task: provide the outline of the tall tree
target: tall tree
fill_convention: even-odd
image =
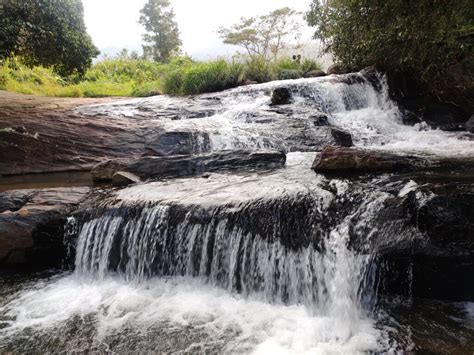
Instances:
[[[37,65],[52,66],[60,75],[67,75],[77,71],[81,75],[92,63],[92,58],[96,57],[99,53],[86,31],[84,20],[82,0],[0,0],[0,58],[4,58],[14,54],[21,56],[28,65]]]
[[[297,40],[300,36],[300,24],[297,18],[298,13],[290,8],[287,7],[275,10],[266,15],[248,18],[241,18],[240,22],[228,28],[223,27],[219,28],[218,33],[225,43],[239,46],[244,48],[250,56],[258,56],[267,59],[272,55],[276,58],[280,50],[288,45],[288,41]]]
[[[141,14],[139,22],[143,25],[147,33],[143,35],[143,39],[146,44],[143,46],[144,56],[152,59],[158,62],[167,62],[174,54],[178,53],[182,43],[180,39],[178,26],[175,20],[174,10],[171,8],[169,0],[148,0],[140,13]]]

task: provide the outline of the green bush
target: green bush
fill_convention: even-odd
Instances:
[[[144,60],[128,59],[105,59],[98,62],[82,76],[73,75],[65,78],[56,75],[51,68],[37,67],[30,68],[22,64],[19,58],[11,58],[0,63],[0,88],[21,93],[49,96],[74,97],[132,96],[143,97],[163,93],[171,95],[179,95],[196,94],[223,90],[237,86],[247,80],[259,82],[266,82],[277,79],[294,79],[302,76],[302,65],[288,58],[279,59],[276,63],[267,61],[262,58],[253,58],[239,57],[229,61],[222,59],[205,62],[196,62],[187,57],[179,57],[166,64],[160,64]]]
[[[141,84],[139,84],[135,85],[131,94],[135,97],[146,97],[153,96],[161,94],[161,88],[160,90],[161,85],[160,81],[150,81],[152,82],[148,82]]]
[[[179,69],[179,68],[171,71],[166,74],[163,80],[162,87],[163,93],[171,95],[178,95],[182,94],[182,84],[184,80],[185,69]]]
[[[305,58],[301,64],[300,68],[303,73],[307,73],[314,70],[321,70],[322,68],[321,64],[311,59]]]
[[[239,82],[238,81],[241,75],[238,71],[238,67],[233,68],[226,60],[218,60],[206,63],[200,63],[192,67],[185,72],[181,92],[185,94],[195,94],[220,91],[237,86]]]
[[[309,24],[316,27],[315,37],[321,40],[325,46],[325,51],[332,53],[336,61],[349,68],[358,69],[373,65],[390,73],[404,73],[418,80],[434,96],[474,110],[474,102],[472,94],[474,90],[474,58],[473,54],[474,34],[474,8],[472,0],[418,1],[393,0],[389,1],[343,0],[324,2],[314,0],[306,17]]]
[[[270,81],[275,80],[276,77],[273,69],[271,63],[260,57],[254,57],[248,59],[245,64],[244,76],[246,80],[254,81],[260,83],[262,83]]]
[[[302,78],[304,73],[300,70],[296,69],[284,69],[286,70],[281,70],[278,74],[278,79],[281,80],[297,79]]]

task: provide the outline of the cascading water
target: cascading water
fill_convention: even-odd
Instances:
[[[383,77],[367,79],[361,73],[342,78],[332,77],[269,83],[196,98],[205,108],[195,117],[176,117],[188,103],[187,99],[154,98],[83,109],[83,113],[98,112],[118,117],[134,117],[146,112],[147,119],[165,132],[190,131],[198,137],[208,137],[207,144],[193,145],[195,154],[206,150],[275,148],[289,152],[285,168],[273,171],[218,173],[203,177],[182,178],[140,184],[110,193],[97,204],[81,211],[69,222],[73,232],[68,236],[75,252],[75,273],[32,286],[1,307],[3,326],[0,330],[0,338],[13,343],[33,331],[39,337],[63,328],[72,334],[79,327],[88,336],[69,339],[62,346],[65,350],[132,351],[238,353],[345,353],[382,352],[396,346],[379,324],[375,312],[375,257],[363,247],[351,248],[351,235],[357,235],[360,243],[369,243],[372,234],[383,227],[376,220],[377,214],[391,194],[375,189],[357,190],[345,181],[327,180],[309,169],[321,134],[313,122],[315,112],[327,115],[330,123],[351,131],[357,146],[424,155],[473,155],[474,142],[456,134],[402,125],[400,111],[388,97]],[[268,91],[284,84],[293,92],[294,103],[285,108],[270,107]],[[172,110],[173,117],[158,114],[159,110]],[[335,211],[334,204],[344,208]]]

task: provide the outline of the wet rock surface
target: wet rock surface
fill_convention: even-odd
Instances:
[[[82,202],[89,192],[89,188],[58,188],[56,189],[24,190],[16,190],[0,193],[0,201],[2,201],[2,210],[0,214],[0,266],[13,265],[57,266],[66,255],[66,251],[63,241],[66,219],[70,212]]]
[[[351,148],[343,147],[326,146],[317,156],[312,167],[314,171],[321,173],[344,173],[349,174],[395,172],[406,171],[412,171],[429,166],[429,162],[421,158],[405,156],[399,156],[391,154]]]
[[[443,101],[424,92],[424,88],[417,82],[413,76],[407,73],[391,73],[387,76],[390,89],[390,95],[406,112],[407,117],[405,121],[408,124],[413,124],[425,122],[433,128],[448,131],[458,131],[469,130],[466,124],[472,114],[472,101],[470,104],[464,103],[463,107],[459,106],[463,99],[459,100],[458,105],[453,104],[456,99],[445,97]]]
[[[327,74],[322,70],[313,70],[304,74],[305,79],[306,78],[310,78],[326,76]]]
[[[112,184],[119,187],[121,186],[125,186],[141,182],[141,179],[137,176],[131,173],[122,171],[118,171],[113,174],[112,179]]]
[[[353,146],[353,142],[351,134],[349,132],[335,128],[331,128],[331,134],[334,139],[336,144],[341,146],[344,147],[351,147]]]
[[[291,103],[292,101],[292,97],[291,93],[289,89],[284,87],[280,87],[282,88],[276,88],[272,93],[271,101],[272,105],[276,106],[279,105],[287,105]]]
[[[402,125],[408,116],[389,99],[384,78],[372,70],[361,73],[254,85],[214,94],[172,99],[164,96],[53,112],[18,121],[10,110],[1,142],[12,149],[28,151],[29,158],[16,161],[6,153],[2,167],[13,171],[37,171],[68,168],[87,169],[94,163],[94,178],[112,183],[93,190],[75,188],[10,191],[0,194],[0,265],[59,266],[67,250],[67,265],[74,267],[74,274],[60,275],[17,291],[0,289],[0,318],[8,320],[0,330],[0,349],[16,351],[99,349],[136,352],[158,349],[165,351],[252,352],[257,345],[274,344],[289,352],[319,351],[319,347],[350,353],[378,353],[411,350],[411,328],[402,336],[406,323],[392,327],[381,301],[396,295],[411,310],[412,300],[418,297],[460,301],[474,301],[473,228],[473,146],[471,134],[433,130],[424,124]],[[271,92],[285,87],[293,98],[288,105],[271,105]],[[320,164],[327,163],[334,174],[316,174],[311,167],[317,153]],[[41,138],[55,114],[59,118],[49,141]],[[113,328],[119,337],[100,338],[100,334]],[[15,146],[14,137],[33,139],[26,145]],[[177,317],[193,323],[191,327],[175,323]],[[50,145],[51,153],[30,148]],[[184,333],[186,339],[176,346],[174,339]],[[149,331],[151,322],[162,336]],[[162,337],[173,340],[159,347]],[[271,316],[262,320],[262,309]],[[454,331],[454,343],[461,333]],[[462,340],[456,349],[470,342]],[[277,337],[288,334],[282,343]],[[35,126],[44,129],[38,135]],[[58,321],[52,329],[50,320]]]
[[[229,235],[237,229],[265,241],[278,242],[295,252],[302,248],[324,251],[323,242],[331,231],[350,217],[353,221],[350,227],[351,247],[358,252],[379,254],[386,264],[399,259],[383,278],[405,280],[408,265],[417,265],[420,274],[431,275],[413,289],[426,297],[433,288],[436,273],[448,279],[456,270],[448,260],[459,260],[459,270],[471,270],[472,199],[466,189],[455,193],[444,185],[436,186],[429,175],[428,185],[403,193],[401,183],[410,172],[441,168],[464,172],[472,167],[472,161],[462,162],[452,158],[426,158],[402,151],[399,155],[375,150],[374,145],[382,149],[390,145],[405,148],[401,143],[413,144],[412,136],[422,137],[424,132],[398,123],[411,117],[385,101],[384,84],[378,73],[369,70],[362,73],[272,83],[262,86],[254,85],[220,93],[180,98],[158,97],[70,109],[46,110],[36,107],[28,108],[28,115],[18,116],[18,110],[9,108],[0,113],[0,174],[5,175],[50,171],[91,170],[94,180],[111,182],[118,187],[133,184],[135,203],[116,208],[115,203],[124,203],[122,198],[111,198],[109,189],[81,205],[79,214],[88,209],[84,216],[101,216],[136,218],[144,211],[143,201],[154,207],[166,197],[172,202],[170,225],[175,232],[183,220],[202,226],[226,220]],[[8,238],[19,234],[18,244],[7,250],[21,250],[1,257],[8,262],[30,262],[40,249],[32,235],[42,235],[44,240],[54,241],[55,255],[61,255],[57,236],[64,224],[64,211],[72,211],[79,204],[63,196],[46,204],[29,192],[14,191],[0,201],[0,211]],[[286,152],[312,152],[310,160],[319,152],[313,165],[314,171],[328,174],[326,179],[314,173],[306,162],[298,169],[286,163]],[[366,206],[367,195],[387,194],[375,213]],[[452,298],[467,299],[473,293],[469,290],[465,292],[452,285]],[[432,131],[428,143],[420,148],[443,143]],[[470,137],[459,138],[469,159]],[[386,173],[398,174],[395,182],[383,180]],[[167,180],[156,185],[139,182],[148,179]],[[388,293],[404,288],[400,282],[394,287],[385,287]],[[421,201],[418,196],[439,196]],[[355,226],[362,221],[366,224],[359,231]],[[382,176],[372,181],[372,172]],[[432,294],[445,296],[439,289]],[[346,184],[346,190],[333,186]]]
[[[474,203],[474,183],[429,182],[418,185],[412,179],[403,186],[397,175],[374,182],[388,195],[384,202],[378,209],[375,218],[362,228],[357,227],[357,214],[354,220],[354,228],[351,233],[351,246],[366,253],[376,252],[378,256],[380,287],[381,292],[386,294],[454,301],[474,301],[474,288],[468,280],[474,271]],[[353,203],[358,203],[357,193]]]
[[[144,157],[136,159],[128,159],[112,160],[96,165],[92,170],[92,176],[95,181],[107,181],[111,180],[116,172],[121,171],[126,171],[134,174],[143,179],[148,179],[170,177],[190,176],[218,170],[272,169],[281,167],[285,164],[286,156],[284,152],[266,150],[268,151],[227,151],[198,155],[178,155],[166,157]]]

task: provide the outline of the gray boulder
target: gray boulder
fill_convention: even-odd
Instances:
[[[65,256],[67,251],[63,241],[65,224],[69,213],[81,202],[85,199],[90,189],[85,187],[75,187],[71,188],[57,188],[33,190],[21,190],[2,192],[0,196],[3,206],[12,206],[7,210],[0,211],[0,266],[5,265],[57,266]]]

